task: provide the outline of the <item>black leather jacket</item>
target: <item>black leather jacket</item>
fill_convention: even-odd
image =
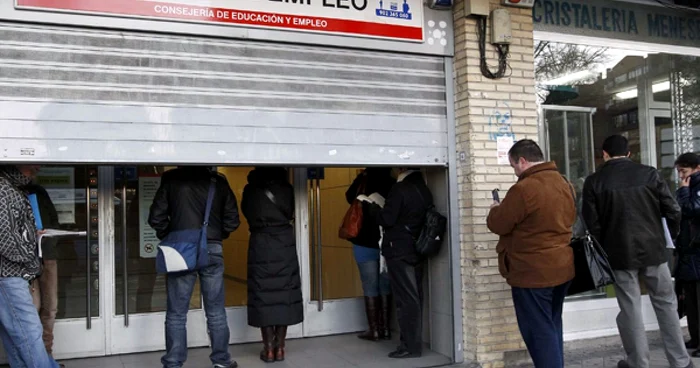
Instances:
[[[162,178],[161,185],[155,196],[153,204],[151,205],[148,223],[157,232],[157,236],[162,239],[171,231],[201,228],[203,222],[207,196],[212,176],[216,177],[216,189],[209,220],[207,231],[207,237],[210,242],[218,243],[229,237],[230,233],[236,230],[240,224],[236,199],[225,177],[204,167],[183,167],[166,172]]]
[[[609,257],[612,268],[618,270],[630,270],[659,265],[668,261],[664,231],[661,218],[666,218],[671,235],[674,239],[679,234],[681,214],[680,208],[665,182],[654,168],[636,163],[628,159],[613,159],[604,164],[597,172],[587,178],[583,192],[583,216],[590,232],[601,244]]]

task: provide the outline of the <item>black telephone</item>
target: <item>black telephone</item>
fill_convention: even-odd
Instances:
[[[492,190],[492,195],[493,199],[496,203],[500,203],[499,190],[499,189],[495,188],[497,189]]]

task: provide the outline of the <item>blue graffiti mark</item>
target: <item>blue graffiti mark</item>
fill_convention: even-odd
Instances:
[[[501,101],[496,106],[490,115],[488,120],[489,132],[489,140],[496,141],[498,136],[511,136],[515,142],[515,135],[512,129],[512,111],[508,103]],[[499,106],[503,104],[503,107]]]

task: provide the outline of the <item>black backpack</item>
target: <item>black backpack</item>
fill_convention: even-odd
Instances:
[[[424,222],[418,237],[414,238],[416,251],[419,256],[427,258],[437,255],[441,248],[446,230],[447,224],[447,218],[438,212],[433,204],[427,210]],[[423,196],[418,187],[414,186],[424,204],[425,202]]]

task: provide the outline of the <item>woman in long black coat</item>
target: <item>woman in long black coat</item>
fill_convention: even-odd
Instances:
[[[284,168],[264,167],[253,170],[248,176],[248,184],[244,189],[241,206],[250,228],[250,237],[248,257],[248,325],[261,328],[264,347],[259,358],[266,362],[283,361],[287,326],[303,322],[303,307],[299,266],[293,223],[294,213],[294,191],[288,181],[287,172]]]

